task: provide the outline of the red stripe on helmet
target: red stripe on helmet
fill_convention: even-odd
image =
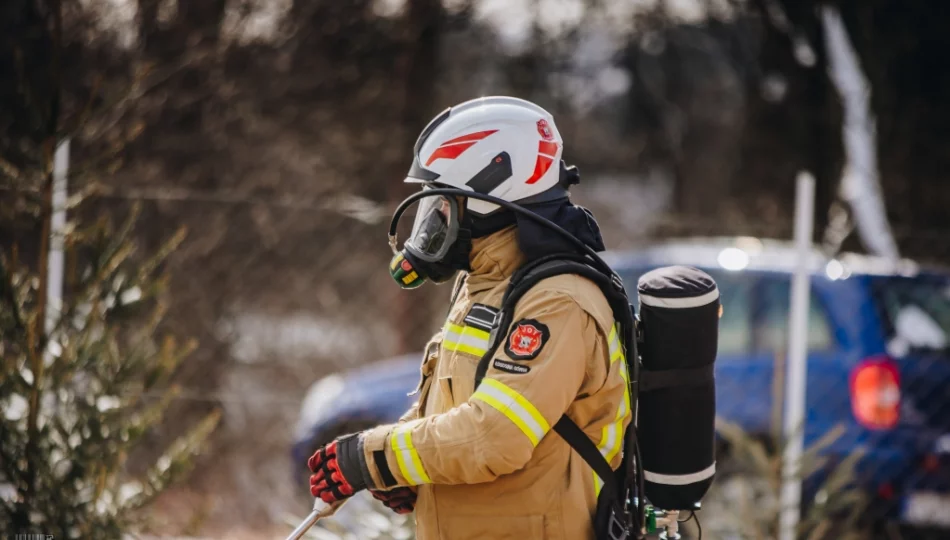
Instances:
[[[537,157],[534,173],[526,182],[526,184],[535,184],[549,169],[554,160],[550,157],[539,154]]]
[[[539,143],[539,153],[546,154],[552,157],[556,155],[558,148],[558,144],[553,142],[541,141]]]
[[[487,131],[477,132],[461,136],[444,142],[441,146],[453,144],[462,142],[471,141],[477,141],[481,140],[498,131],[499,130],[485,130]]]
[[[499,130],[489,130],[478,132],[465,135],[452,139],[441,144],[429,158],[424,166],[428,166],[437,159],[455,159],[477,142],[498,131]]]
[[[451,160],[456,158],[469,148],[474,145],[477,141],[471,142],[464,142],[460,144],[445,146],[440,146],[430,157],[425,164],[427,167],[436,160],[442,158]]]

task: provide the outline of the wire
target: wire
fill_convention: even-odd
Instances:
[[[687,518],[683,519],[678,519],[677,522],[680,523],[685,523],[691,521],[689,520],[694,520],[696,524],[698,531],[698,540],[702,540],[702,528],[699,519],[694,510],[690,510],[690,514]]]
[[[698,532],[698,540],[702,540],[702,527],[698,517],[695,512],[696,511],[691,510],[690,517],[683,521],[694,520],[696,524]]]

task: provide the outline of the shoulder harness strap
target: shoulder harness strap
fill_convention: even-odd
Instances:
[[[612,492],[622,496],[622,492],[617,484],[614,472],[609,464],[597,447],[578,425],[565,414],[556,422],[553,428],[584,460],[594,470],[604,483],[604,487]]]

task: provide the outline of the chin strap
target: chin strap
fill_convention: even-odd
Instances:
[[[443,263],[454,269],[468,272],[471,270],[470,263],[470,256],[472,249],[472,227],[471,218],[463,217],[459,225],[459,228],[453,245],[450,250],[449,255]]]

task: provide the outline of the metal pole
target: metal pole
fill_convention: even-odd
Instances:
[[[795,540],[800,514],[801,482],[801,457],[803,452],[807,362],[807,318],[809,307],[809,278],[812,247],[815,183],[814,177],[806,172],[800,172],[797,179],[795,220],[794,231],[797,259],[796,267],[791,284],[787,363],[788,373],[785,392],[786,400],[783,435],[784,439],[779,540]]]
[[[45,324],[45,333],[49,336],[56,324],[62,312],[63,303],[64,261],[64,242],[66,223],[67,183],[70,143],[69,139],[64,139],[57,147],[54,155],[51,206],[51,214],[47,278]],[[48,345],[44,354],[48,361],[50,350]]]
[[[343,501],[340,501],[332,505],[326,503],[317,497],[314,502],[313,510],[289,535],[285,540],[299,540],[315,525],[318,520],[331,515],[342,505]]]

